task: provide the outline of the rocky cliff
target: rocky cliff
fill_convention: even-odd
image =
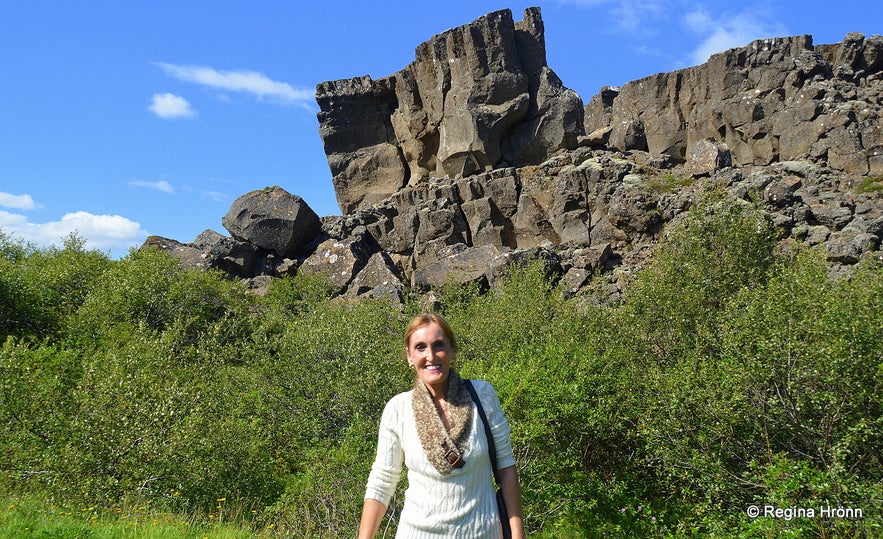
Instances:
[[[580,97],[563,85],[546,63],[543,25],[538,8],[531,8],[518,23],[508,10],[491,13],[469,24],[439,34],[416,48],[415,60],[399,72],[379,80],[364,77],[318,84],[319,125],[342,215],[320,218],[298,197],[277,186],[245,194],[236,201],[222,221],[230,237],[208,230],[190,244],[153,236],[145,244],[162,247],[192,266],[219,268],[262,289],[271,278],[303,271],[325,273],[347,298],[366,295],[398,297],[410,289],[426,290],[453,281],[491,285],[509,264],[541,258],[572,294],[580,294],[593,276],[601,275],[613,296],[619,291],[619,275],[641,266],[650,257],[664,226],[690,207],[702,189],[713,184],[736,198],[762,204],[785,240],[823,247],[834,269],[856,263],[862,256],[877,256],[883,233],[883,142],[880,130],[883,101],[883,37],[849,34],[841,44],[814,46],[810,35],[762,40],[714,56],[704,65],[633,81],[620,88],[605,87],[583,107]]]
[[[743,47],[714,55],[706,64],[670,73],[663,73],[628,83],[621,88],[606,88],[586,106],[585,127],[587,132],[608,131],[607,146],[623,150],[641,150],[670,156],[676,164],[691,161],[690,149],[696,144],[711,140],[725,144],[734,166],[767,165],[780,161],[805,159],[852,175],[883,175],[883,141],[880,130],[881,69],[883,65],[883,36],[865,37],[854,32],[839,44],[814,47],[811,35],[760,40]]]
[[[417,47],[414,61],[397,73],[375,81],[368,76],[319,84],[317,90],[320,129],[340,208],[345,214],[371,203],[381,202],[403,187],[439,177],[457,178],[504,167],[538,164],[562,148],[574,148],[582,127],[583,103],[576,93],[566,88],[546,63],[544,28],[538,7],[526,10],[522,21],[515,23],[509,10],[490,13],[467,25],[445,31]]]

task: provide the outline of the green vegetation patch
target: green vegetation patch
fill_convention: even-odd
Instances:
[[[870,193],[878,193],[883,192],[883,177],[864,177],[858,185],[855,190],[857,194]]]
[[[691,185],[695,182],[695,178],[689,177],[679,176],[672,173],[667,173],[660,175],[651,177],[647,179],[645,184],[648,189],[658,193],[670,193],[687,186]]]
[[[523,485],[526,525],[534,537],[875,537],[883,531],[883,369],[883,263],[867,257],[847,277],[831,278],[824,253],[802,248],[780,253],[770,221],[752,207],[709,196],[669,231],[652,264],[634,276],[619,302],[595,307],[558,289],[539,265],[513,269],[493,291],[451,285],[437,292],[436,308],[456,329],[461,350],[455,366],[467,377],[489,380],[496,388],[509,421]],[[383,405],[412,384],[401,341],[404,324],[423,308],[416,297],[399,306],[378,299],[349,304],[333,300],[333,289],[315,275],[276,279],[265,297],[257,297],[217,273],[183,269],[163,252],[146,250],[112,262],[72,240],[60,249],[35,249],[0,236],[0,495],[0,535],[12,537],[347,537],[355,534]],[[381,528],[392,537],[403,497],[398,494]]]
[[[17,496],[5,500],[0,509],[0,536],[9,538],[74,539],[243,539],[270,535],[269,530],[256,530],[240,524],[217,522],[217,516],[212,518],[177,515],[152,509],[148,505],[138,504],[105,508],[93,506],[62,507],[44,502],[32,496],[21,497]]]

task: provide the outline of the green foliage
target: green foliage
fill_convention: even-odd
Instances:
[[[385,403],[394,394],[409,388],[411,375],[404,357],[401,333],[408,317],[404,312],[390,309],[389,303],[380,300],[364,301],[354,305],[327,301],[328,286],[309,275],[275,282],[262,306],[259,324],[252,337],[256,353],[251,368],[254,387],[261,396],[253,411],[264,435],[269,438],[278,469],[285,472],[286,486],[281,497],[267,512],[265,517],[279,532],[291,537],[343,537],[357,527],[365,481],[374,455],[377,425]]]
[[[274,505],[267,510],[263,518],[289,537],[325,537],[330,538],[351,536],[358,527],[361,505],[357,502],[362,499],[366,480],[374,454],[373,438],[377,435],[372,431],[361,432],[355,429],[333,440],[328,440],[312,445],[307,453],[303,455],[303,462],[310,463],[291,476],[283,494]],[[344,469],[348,473],[339,473]]]
[[[246,523],[221,523],[217,517],[202,523],[191,515],[178,515],[153,509],[149,504],[137,503],[110,506],[80,505],[75,506],[52,504],[32,496],[4,498],[4,503],[0,508],[0,538],[78,539],[243,539],[259,537],[272,537],[270,530],[255,530]]]
[[[499,288],[447,287],[438,294],[438,309],[457,331],[460,348],[457,366],[466,377],[489,380],[497,390],[509,421],[523,487],[527,527],[536,537],[872,537],[883,531],[883,363],[883,266],[868,258],[846,278],[829,278],[823,255],[810,251],[779,254],[771,224],[750,206],[725,202],[712,194],[671,229],[651,265],[637,274],[620,303],[595,308],[559,292],[539,264],[511,270]],[[189,515],[188,521],[232,519],[256,533],[284,537],[350,537],[357,526],[364,485],[375,450],[377,423],[386,400],[411,386],[401,341],[404,324],[421,309],[416,301],[397,308],[379,299],[349,304],[333,298],[334,289],[320,277],[303,275],[274,281],[267,295],[258,299],[214,272],[184,270],[160,251],[142,250],[114,263],[71,240],[63,249],[40,250],[0,237],[0,295],[4,341],[0,356],[0,493],[30,492],[69,503],[113,507],[127,500]],[[749,505],[784,508],[859,507],[865,518],[748,518]],[[59,527],[40,524],[44,535],[101,531],[81,522]],[[393,534],[396,517],[389,516],[382,528]]]
[[[111,265],[107,255],[97,251],[84,249],[84,240],[72,234],[64,242],[62,248],[52,247],[41,249],[10,239],[0,231],[0,340],[10,335],[24,337],[54,338],[67,323],[67,319],[78,309],[99,277]]]
[[[70,334],[73,341],[83,347],[114,339],[114,332],[125,326],[130,326],[138,331],[164,335],[177,348],[198,348],[206,339],[221,340],[238,338],[242,322],[246,322],[241,331],[248,332],[248,324],[245,315],[252,300],[243,288],[223,280],[220,273],[181,268],[177,261],[158,249],[145,249],[133,252],[102,275],[71,321]],[[222,324],[230,316],[236,319],[233,324]],[[229,338],[223,335],[231,332]]]
[[[878,176],[876,177],[863,177],[856,189],[856,194],[871,193],[876,193],[883,192],[883,177]]]
[[[80,356],[75,351],[63,350],[48,346],[37,347],[8,338],[0,349],[0,438],[3,442],[0,446],[0,459],[4,471],[21,478],[48,479],[48,474],[43,464],[45,460],[57,458],[65,439],[68,419],[75,413],[76,405],[73,395],[82,373]]]
[[[868,497],[867,486],[860,478],[881,478],[883,447],[883,396],[881,317],[883,310],[883,283],[879,261],[870,261],[847,280],[832,281],[825,278],[826,268],[820,255],[802,254],[793,265],[782,266],[763,290],[747,292],[734,304],[731,314],[732,326],[724,343],[724,355],[745,366],[747,372],[745,392],[750,397],[757,448],[741,457],[750,463],[747,479],[760,486],[757,498],[782,503],[786,500],[809,503],[824,500],[832,505],[861,506]],[[784,490],[782,467],[794,466],[800,481]]]
[[[670,364],[688,354],[709,355],[716,353],[722,308],[739,291],[762,282],[774,260],[775,237],[770,221],[759,211],[742,204],[725,202],[716,194],[709,194],[709,199],[701,203],[667,233],[668,240],[659,251],[653,264],[639,275],[627,292],[624,306],[615,314],[621,327],[628,327],[634,336],[626,341],[632,353],[661,364]]]
[[[293,277],[286,277],[272,282],[262,304],[267,308],[277,309],[283,317],[307,313],[317,308],[323,303],[333,297],[337,287],[332,284],[321,274],[304,273]]]
[[[678,176],[672,173],[666,173],[650,179],[645,183],[649,189],[660,193],[671,193],[678,189],[692,184],[695,180],[690,177],[684,177]]]

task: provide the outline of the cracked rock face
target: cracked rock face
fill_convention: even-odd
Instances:
[[[544,29],[539,8],[528,8],[522,21],[514,22],[510,9],[490,13],[467,25],[445,31],[417,47],[414,61],[397,73],[376,81],[367,76],[318,84],[317,88],[320,130],[340,207],[344,215],[364,206],[384,200],[400,188],[433,178],[460,178],[500,168],[541,163],[561,148],[576,148],[577,137],[583,134],[583,106],[579,95],[563,86],[562,82],[546,64]]]
[[[605,88],[588,103],[585,113],[585,132],[609,129],[608,146],[622,151],[639,150],[668,155],[677,163],[691,163],[690,149],[706,140],[725,145],[735,166],[764,166],[781,161],[809,159],[814,162],[823,162],[833,169],[851,174],[876,176],[883,174],[883,137],[880,126],[883,109],[880,99],[883,88],[883,36],[875,35],[868,38],[859,33],[850,33],[841,44],[814,46],[810,35],[758,40],[746,46],[714,54],[706,64],[632,81],[620,88]]]

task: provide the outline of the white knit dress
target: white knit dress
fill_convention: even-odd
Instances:
[[[473,402],[473,418],[467,446],[463,453],[464,467],[443,476],[431,465],[424,453],[416,428],[412,406],[412,391],[397,394],[388,402],[383,412],[379,429],[377,454],[368,480],[365,497],[375,499],[388,506],[402,474],[403,464],[407,467],[408,485],[396,535],[396,539],[500,539],[502,535],[493,487],[487,440],[480,417]],[[472,383],[487,415],[494,438],[499,469],[515,465],[510,440],[510,431],[495,391],[488,382],[473,380]]]

